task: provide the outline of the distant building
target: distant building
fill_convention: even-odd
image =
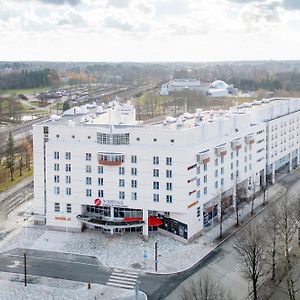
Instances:
[[[160,95],[169,95],[173,93],[171,92],[178,92],[187,90],[190,91],[198,92],[203,94],[207,94],[209,87],[209,85],[205,83],[200,82],[200,80],[196,79],[175,79],[171,81],[162,85],[160,93]]]
[[[204,83],[197,79],[175,79],[171,81],[162,85],[160,95],[166,96],[172,94],[172,92],[189,91],[198,92],[209,96],[216,97],[225,97],[236,94],[237,89],[221,80],[217,80],[210,84]]]

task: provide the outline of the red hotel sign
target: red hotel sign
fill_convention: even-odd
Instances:
[[[101,200],[98,198],[94,200],[94,204],[97,206],[100,206],[101,204]]]

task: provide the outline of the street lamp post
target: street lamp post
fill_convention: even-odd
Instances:
[[[158,241],[156,240],[154,244],[155,248],[154,251],[155,249],[155,272],[157,272],[158,266],[158,257],[157,253],[158,249]]]

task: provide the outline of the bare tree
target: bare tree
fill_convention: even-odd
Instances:
[[[185,288],[185,287],[181,289],[180,295],[180,299],[185,300],[231,300],[232,298],[229,292],[226,292],[224,288],[219,284],[206,275],[205,276],[201,278],[197,281],[192,281],[191,285],[189,287]]]
[[[267,267],[265,256],[266,254],[265,240],[258,226],[253,225],[249,224],[246,228],[241,231],[236,238],[235,247],[238,254],[241,258],[243,266],[243,271],[245,278],[249,279],[252,283],[253,293],[254,300],[258,300],[258,296],[257,292],[258,286],[258,281],[264,277],[266,273]]]
[[[267,235],[266,234],[267,250],[267,255],[270,259],[271,268],[272,272],[271,280],[275,281],[276,277],[276,273],[277,261],[279,254],[279,215],[278,206],[274,204],[268,209],[266,217],[264,219],[264,229]]]
[[[251,215],[255,214],[254,213],[254,204],[256,195],[257,187],[256,175],[254,175],[253,177],[252,175],[251,186],[251,193],[252,191],[251,200]]]
[[[297,221],[296,215],[294,209],[295,211],[295,205],[294,201],[288,201],[288,196],[284,196],[283,200],[281,203],[279,210],[279,216],[278,220],[279,232],[280,237],[282,240],[284,245],[283,249],[284,267],[286,275],[286,281],[289,298],[291,300],[296,300],[296,296],[295,281],[293,277],[292,271],[292,267],[290,251],[290,243],[297,229],[296,227]]]
[[[222,239],[223,237],[223,230],[224,212],[226,207],[225,204],[224,197],[224,193],[222,189],[221,189],[218,194],[216,198],[217,198],[218,217],[219,225],[219,238]]]

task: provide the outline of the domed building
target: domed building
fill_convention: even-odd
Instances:
[[[225,82],[221,80],[217,80],[210,84],[209,92],[208,90],[208,96],[217,97],[225,97],[227,96],[236,94],[236,89],[233,85],[229,85]]]

